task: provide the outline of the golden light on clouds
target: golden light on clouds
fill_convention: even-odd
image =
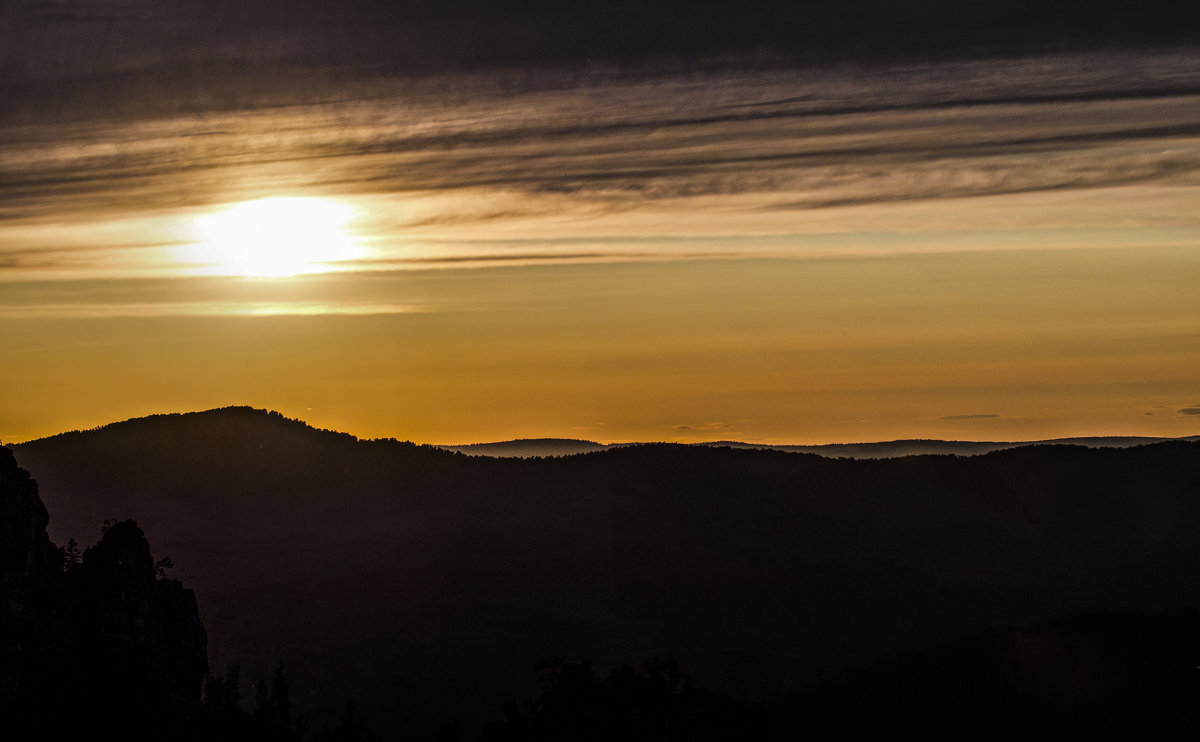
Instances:
[[[226,275],[248,277],[281,277],[338,270],[338,264],[362,257],[363,252],[348,228],[355,211],[349,206],[334,200],[320,198],[274,197],[239,203],[215,212],[194,217],[193,225],[198,241],[177,246],[176,252],[179,259],[190,266],[189,273],[203,275]]]
[[[464,94],[383,88],[358,100],[62,126],[52,132],[16,127],[0,148],[0,385],[0,440],[23,439],[146,413],[249,404],[354,433],[448,443],[541,436],[629,440],[735,439],[803,443],[914,437],[996,440],[1091,434],[1194,435],[1200,380],[1200,73],[1191,56],[1157,58],[1045,57],[1005,65],[953,64],[868,76],[841,70],[573,81],[515,92],[478,81]]]

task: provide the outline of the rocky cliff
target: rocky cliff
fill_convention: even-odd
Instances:
[[[176,739],[184,737],[200,700],[201,686],[207,667],[207,640],[194,593],[157,573],[146,538],[133,520],[109,525],[98,544],[86,550],[79,560],[69,557],[47,537],[48,514],[38,495],[37,484],[26,471],[18,467],[9,448],[0,448],[0,720],[6,738],[50,735],[54,738],[101,728],[120,728],[124,739]]]

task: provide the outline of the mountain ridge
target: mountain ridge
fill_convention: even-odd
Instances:
[[[1079,445],[1089,447],[1127,447],[1173,441],[1200,441],[1200,435],[1173,437],[1147,436],[1080,436],[1022,441],[979,441],[915,438],[878,441],[816,444],[775,444],[728,440],[693,442],[647,441],[605,443],[584,439],[552,437],[519,438],[500,441],[448,444],[417,443],[390,438],[361,438],[350,433],[318,427],[298,418],[290,418],[276,411],[244,405],[231,405],[202,411],[159,413],[106,423],[92,428],[68,431],[7,445],[22,446],[106,431],[114,432],[176,420],[196,424],[211,418],[250,421],[277,425],[282,429],[339,437],[346,441],[392,443],[459,453],[471,456],[511,458],[551,457],[592,453],[630,446],[663,443],[704,447],[725,447],[815,454],[828,457],[869,458],[886,458],[916,455],[944,454],[970,456],[1017,447],[1040,445]]]
[[[295,686],[320,697],[327,683],[350,690],[369,725],[383,732],[427,728],[459,718],[468,726],[494,716],[494,699],[534,694],[528,670],[547,656],[590,659],[600,668],[635,658],[674,655],[700,684],[765,702],[827,674],[992,626],[1044,620],[1079,612],[1123,610],[1163,611],[1200,603],[1200,466],[1200,442],[1172,441],[1117,449],[1048,444],[995,451],[983,455],[842,459],[808,453],[675,444],[637,444],[579,456],[516,459],[472,456],[390,439],[362,440],[243,408],[227,413],[173,416],[11,446],[20,462],[39,481],[55,541],[86,540],[105,519],[135,517],[202,601],[214,667],[239,663],[250,677],[267,675],[278,658],[295,670]],[[341,708],[312,708],[312,717],[335,718]],[[471,668],[470,691],[463,690],[463,667]]]

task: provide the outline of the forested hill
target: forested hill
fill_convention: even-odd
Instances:
[[[384,734],[458,720],[469,726],[496,718],[498,699],[535,695],[529,670],[548,655],[591,661],[600,669],[652,656],[675,656],[703,686],[766,702],[821,676],[995,626],[1053,619],[1084,611],[1168,611],[1200,601],[1200,442],[1170,442],[1120,449],[1036,445],[973,457],[931,456],[856,461],[774,451],[645,444],[552,460],[471,457],[398,441],[362,441],[255,410],[235,408],[205,413],[157,416],[14,446],[17,458],[40,482],[54,540],[91,542],[104,519],[134,517],[201,599],[214,668],[237,662],[261,677],[279,658],[287,662],[297,686],[339,705],[338,693],[354,696],[367,723]],[[309,717],[338,713],[314,700]]]

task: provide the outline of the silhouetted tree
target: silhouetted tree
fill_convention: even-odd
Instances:
[[[291,716],[290,693],[290,684],[282,661],[280,661],[269,684],[264,680],[256,685],[255,708],[253,715],[257,738],[266,742],[283,742],[300,739],[301,735],[293,724]]]
[[[627,665],[617,668],[603,682],[596,676],[590,662],[552,659],[538,665],[544,690],[539,698],[529,703],[527,713],[522,713],[514,700],[504,703],[505,719],[486,726],[483,736],[485,742],[584,740],[672,740],[759,740],[765,737],[765,714],[761,708],[738,702],[720,693],[696,688],[673,659],[645,661],[639,671]]]
[[[228,668],[224,677],[219,677],[209,673],[206,677],[204,703],[215,707],[240,710],[240,666],[233,665]]]
[[[69,571],[78,566],[81,562],[82,555],[77,541],[73,538],[69,538],[67,544],[62,547],[63,561],[63,565],[64,571]]]
[[[197,718],[198,736],[204,740],[221,740],[233,742],[249,741],[255,738],[254,720],[251,715],[241,708],[240,667],[234,664],[228,668],[223,678],[209,673],[205,680],[205,694]]]
[[[326,729],[315,737],[312,742],[377,742],[377,738],[371,734],[356,716],[354,710],[353,702],[348,700],[341,717],[338,726],[332,729]]]
[[[174,564],[169,556],[165,556],[155,562],[155,573],[158,578],[165,579],[168,577],[166,570],[174,567]]]

